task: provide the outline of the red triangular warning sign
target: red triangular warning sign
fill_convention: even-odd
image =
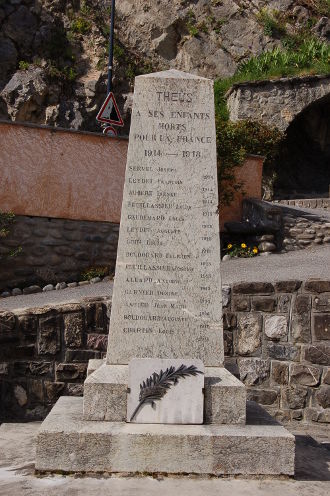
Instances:
[[[124,123],[120,114],[113,92],[110,92],[102,106],[96,118],[97,121],[112,124],[119,126],[124,126]]]

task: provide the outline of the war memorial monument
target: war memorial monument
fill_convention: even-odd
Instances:
[[[221,296],[219,228],[213,81],[174,70],[170,70],[136,78],[112,305],[107,356],[105,360],[91,361],[84,387],[84,398],[61,397],[41,426],[37,440],[36,469],[41,472],[146,473],[237,475],[294,475],[295,438],[257,405],[247,402],[245,386],[224,367]]]

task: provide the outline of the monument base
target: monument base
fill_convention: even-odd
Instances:
[[[84,385],[83,420],[97,421],[125,422],[127,415],[127,399],[128,365],[108,365],[101,362],[101,366],[94,369],[88,368],[94,372],[89,373]],[[245,385],[223,367],[205,367],[204,410],[204,424],[245,424],[246,412],[246,390]]]
[[[140,473],[197,474],[230,475],[294,475],[295,440],[293,435],[276,422],[258,405],[248,402],[248,412],[247,425],[181,425],[133,424],[121,422],[91,421],[83,421],[83,398],[61,397],[41,426],[37,440],[36,470],[46,472]]]

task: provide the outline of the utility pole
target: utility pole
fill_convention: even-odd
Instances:
[[[108,72],[107,92],[107,96],[112,90],[112,84],[113,62],[113,51],[114,31],[115,9],[115,0],[111,0],[111,13],[110,24],[109,45],[109,51]]]

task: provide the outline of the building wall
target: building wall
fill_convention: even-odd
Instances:
[[[0,290],[8,290],[18,287],[22,289],[33,284],[44,286],[50,283],[80,281],[83,270],[92,267],[109,267],[110,271],[114,270],[116,258],[119,229],[119,224],[108,222],[100,222],[21,216],[17,216],[14,223],[10,229],[10,234],[5,238],[1,238],[0,249]],[[18,247],[22,250],[15,257],[7,256]]]
[[[1,177],[0,200],[0,211],[11,211],[17,215],[78,220],[101,221],[119,223],[121,209],[128,143],[126,139],[116,139],[97,134],[65,130],[54,128],[0,121],[0,173]],[[261,197],[262,161],[260,157],[251,156],[241,167],[237,168],[237,179],[244,182],[244,197]],[[221,213],[221,223],[231,220],[239,220],[243,195],[237,194],[233,203]]]
[[[0,211],[12,211],[17,215],[110,222],[119,223],[122,199],[128,142],[127,139],[111,138],[97,134],[1,121],[0,126],[0,174],[1,178],[0,199]]]
[[[330,281],[312,280],[304,281],[294,280],[274,283],[239,283],[223,287],[225,362],[226,367],[240,378],[247,387],[248,398],[261,404],[275,417],[281,420],[308,420],[330,423]],[[43,418],[61,395],[82,395],[88,359],[104,357],[107,349],[107,339],[111,301],[100,298],[81,303],[33,309],[20,312],[0,312],[0,420],[31,420]]]
[[[220,220],[221,230],[223,230],[225,222],[234,221],[242,221],[243,203],[244,198],[248,198],[261,199],[262,195],[262,176],[264,157],[253,155],[249,155],[246,159],[242,166],[235,169],[235,174],[236,182],[242,184],[242,191],[235,192],[232,203],[228,206],[222,207],[220,213]]]

